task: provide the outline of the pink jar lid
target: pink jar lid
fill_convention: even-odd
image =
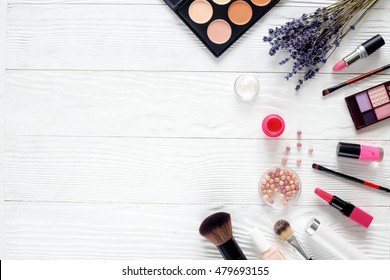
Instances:
[[[271,137],[277,137],[281,135],[284,131],[285,127],[285,123],[282,117],[276,114],[271,114],[264,118],[262,125],[263,132],[268,136]]]

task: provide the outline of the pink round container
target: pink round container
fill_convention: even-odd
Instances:
[[[263,132],[268,136],[271,137],[277,137],[281,135],[284,131],[285,127],[285,123],[282,117],[278,115],[274,114],[271,114],[264,118],[262,125]]]

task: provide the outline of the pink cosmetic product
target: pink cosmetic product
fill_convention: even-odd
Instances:
[[[385,43],[384,39],[378,34],[365,42],[361,45],[356,48],[352,53],[345,57],[340,61],[333,67],[333,71],[339,71],[347,67],[356,61],[363,58],[367,57],[383,46]]]
[[[361,209],[350,203],[336,196],[330,194],[319,188],[315,188],[315,193],[324,200],[329,203],[329,205],[333,207],[352,220],[358,223],[364,227],[368,228],[374,218],[369,214]]]
[[[337,148],[337,155],[340,157],[344,157],[357,159],[363,161],[374,161],[379,162],[383,160],[384,156],[384,152],[383,148],[371,146],[362,145],[358,144],[347,143],[339,142]]]
[[[356,129],[357,130],[361,129],[368,126],[375,124],[388,118],[390,118],[390,81],[386,82],[378,85],[365,90],[359,92],[353,95],[346,97],[345,100]]]
[[[264,118],[262,125],[263,132],[269,137],[274,138],[279,137],[284,131],[285,127],[285,123],[282,117],[276,114],[271,114]]]
[[[261,231],[257,228],[256,228],[249,232],[249,233],[254,243],[261,253],[261,255],[262,259],[267,260],[285,260],[284,256],[281,253],[276,245],[270,245],[270,244],[264,237]]]

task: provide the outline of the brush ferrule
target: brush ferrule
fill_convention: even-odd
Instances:
[[[217,247],[221,254],[223,256],[225,260],[247,260],[243,252],[236,241],[235,240],[233,236],[232,239],[231,239],[225,243]]]
[[[311,260],[311,258],[307,252],[306,252],[301,244],[297,238],[293,235],[287,239],[288,243],[293,247],[300,256],[307,260]]]

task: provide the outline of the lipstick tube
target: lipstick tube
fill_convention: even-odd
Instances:
[[[354,52],[345,57],[340,61],[333,67],[333,71],[339,71],[350,65],[359,59],[367,57],[373,53],[385,44],[385,42],[383,38],[378,34],[365,42],[356,48]]]
[[[369,258],[347,241],[341,237],[323,223],[314,217],[313,219],[311,219],[306,228],[305,231],[310,237],[313,240],[334,255],[334,256],[344,260],[368,260]]]
[[[383,148],[363,145],[358,144],[346,143],[339,142],[337,148],[337,155],[340,157],[344,157],[357,159],[363,161],[375,161],[379,162],[383,160],[384,156],[384,152]]]
[[[326,201],[332,206],[338,210],[344,215],[348,217],[352,220],[358,223],[363,226],[363,227],[368,228],[371,223],[373,219],[373,217],[369,214],[357,207],[350,203],[343,200],[336,196],[334,196],[326,192],[319,188],[315,188],[315,194],[316,194],[324,200]]]

